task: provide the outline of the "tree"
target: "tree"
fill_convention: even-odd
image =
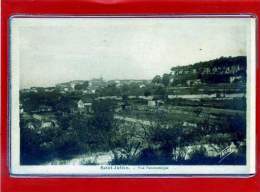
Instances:
[[[165,87],[161,86],[157,86],[154,91],[154,95],[157,95],[161,97],[161,98],[165,98],[166,95],[166,91]]]
[[[130,88],[129,85],[125,84],[123,84],[120,91],[121,91],[121,95],[123,96],[127,96],[131,94]]]
[[[119,120],[115,121],[114,120],[113,131],[113,132],[110,139],[110,145],[115,158],[114,159],[112,163],[113,164],[136,164],[137,161],[139,157],[141,151],[148,145],[149,133],[151,130],[149,126],[141,124],[142,123],[128,122],[123,122]]]
[[[144,92],[144,96],[146,96],[146,97],[151,95],[152,94],[150,90],[146,89]]]
[[[173,156],[173,150],[175,151],[177,147],[181,144],[181,139],[183,135],[183,129],[180,127],[176,127],[178,126],[170,128],[162,127],[158,128],[160,129],[155,129],[152,138],[152,142],[157,143],[160,145],[161,157],[165,159],[167,161],[171,160]]]
[[[108,85],[100,90],[99,91],[102,96],[119,96],[120,94],[120,90],[116,85],[115,83],[112,83]]]
[[[160,75],[156,75],[152,80],[152,83],[157,84],[161,83],[161,79]]]
[[[66,95],[64,96],[62,96],[56,106],[57,111],[68,113],[70,113],[72,108],[76,105],[74,99]]]
[[[106,131],[109,131],[112,127],[114,115],[114,111],[115,105],[113,101],[108,99],[106,100],[97,100],[93,102],[94,120],[94,122],[96,129],[103,129],[104,133]]]
[[[165,73],[164,75],[163,73],[162,82],[165,86],[168,86],[170,82],[170,75]]]
[[[87,81],[83,82],[85,83],[75,85],[74,89],[75,87],[75,90],[84,90],[88,88],[89,84],[89,82]]]

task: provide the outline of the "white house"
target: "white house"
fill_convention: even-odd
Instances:
[[[79,109],[83,109],[85,106],[84,107],[84,102],[81,100],[80,99],[77,103],[77,105]]]
[[[92,111],[92,103],[88,102],[85,103],[81,100],[80,99],[77,103],[77,104],[79,111],[83,112],[81,111],[86,110],[86,112],[87,112],[91,113]]]
[[[156,106],[156,101],[152,100],[148,100],[148,106],[152,107]]]

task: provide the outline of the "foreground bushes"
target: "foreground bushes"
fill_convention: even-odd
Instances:
[[[218,156],[212,157],[207,156],[205,152],[206,151],[200,150],[202,151],[194,151],[190,157],[189,159],[177,158],[179,159],[173,159],[168,156],[162,155],[162,153],[158,151],[156,151],[150,148],[145,148],[147,149],[142,150],[140,154],[137,158],[116,158],[110,163],[113,165],[245,165],[246,163],[246,154],[241,152],[237,153],[233,153],[224,158],[223,159]]]
[[[56,114],[57,125],[50,127],[42,127],[41,122],[31,118],[26,120],[22,117],[20,123],[21,143],[20,147],[21,151],[21,164],[40,164],[52,160],[56,158],[61,159],[68,159],[78,154],[98,151],[109,150],[110,129],[112,129],[113,117],[113,104],[108,101],[97,101],[93,107],[94,111],[92,115],[89,115],[85,113],[63,114],[64,115]],[[28,126],[30,124],[33,126]]]
[[[215,124],[210,126],[208,121],[204,121],[195,127],[183,126],[182,122],[167,119],[167,114],[158,111],[150,125],[139,122],[128,122],[114,119],[114,106],[111,101],[104,100],[93,103],[93,114],[81,113],[66,114],[61,115],[57,112],[56,116],[57,124],[49,128],[43,128],[40,122],[34,119],[28,119],[21,118],[20,126],[21,128],[21,164],[41,164],[56,159],[60,159],[64,160],[72,158],[76,155],[80,154],[112,151],[114,158],[110,164],[195,164],[245,164],[245,149],[230,155],[222,162],[219,157],[210,157],[202,147],[206,144],[211,144],[219,146],[223,149],[233,143],[238,147],[241,143],[245,142],[246,128],[246,123],[240,116],[228,117],[219,125]],[[185,146],[202,146],[188,154],[190,158],[184,158],[187,153]],[[28,127],[28,123],[33,123],[34,127]],[[182,154],[176,153],[180,148]],[[88,163],[93,164],[93,162]]]

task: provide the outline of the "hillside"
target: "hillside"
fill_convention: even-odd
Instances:
[[[174,85],[183,85],[185,84],[190,86],[202,83],[207,83],[211,84],[218,83],[225,83],[246,82],[246,57],[242,56],[237,57],[222,57],[218,59],[211,60],[209,61],[196,63],[192,65],[177,67],[173,67],[169,75],[170,77],[170,82]]]

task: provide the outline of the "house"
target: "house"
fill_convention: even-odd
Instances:
[[[156,103],[157,106],[160,106],[164,104],[164,101],[162,100],[157,100]]]
[[[190,86],[192,85],[192,80],[187,80],[186,83],[189,87]]]
[[[84,109],[84,102],[81,100],[80,99],[77,103],[78,109]]]
[[[26,125],[28,129],[34,130],[36,128],[34,124],[31,122],[30,122]]]
[[[82,91],[84,94],[95,94],[95,90],[87,89]]]
[[[86,111],[84,112],[91,113],[93,112],[92,107],[92,103],[88,102],[83,102],[83,100],[79,100],[77,103],[78,110],[81,112]]]
[[[47,92],[51,92],[55,90],[55,87],[50,87],[43,89]]]
[[[139,96],[138,98],[146,100],[152,100],[153,98],[153,96]]]
[[[140,86],[139,84],[139,88],[143,88],[147,86],[145,84],[141,84]]]
[[[186,127],[195,127],[196,129],[197,125],[196,123],[186,122],[187,121],[183,122],[183,126]]]
[[[54,121],[42,121],[41,126],[41,128],[51,128],[55,127],[55,125]]]
[[[136,96],[128,96],[128,99],[136,99],[138,97]]]
[[[156,106],[156,101],[154,100],[148,100],[148,105],[149,107],[153,107]]]
[[[201,80],[200,79],[197,79],[193,80],[187,80],[186,83],[188,86],[198,85],[201,84]]]

